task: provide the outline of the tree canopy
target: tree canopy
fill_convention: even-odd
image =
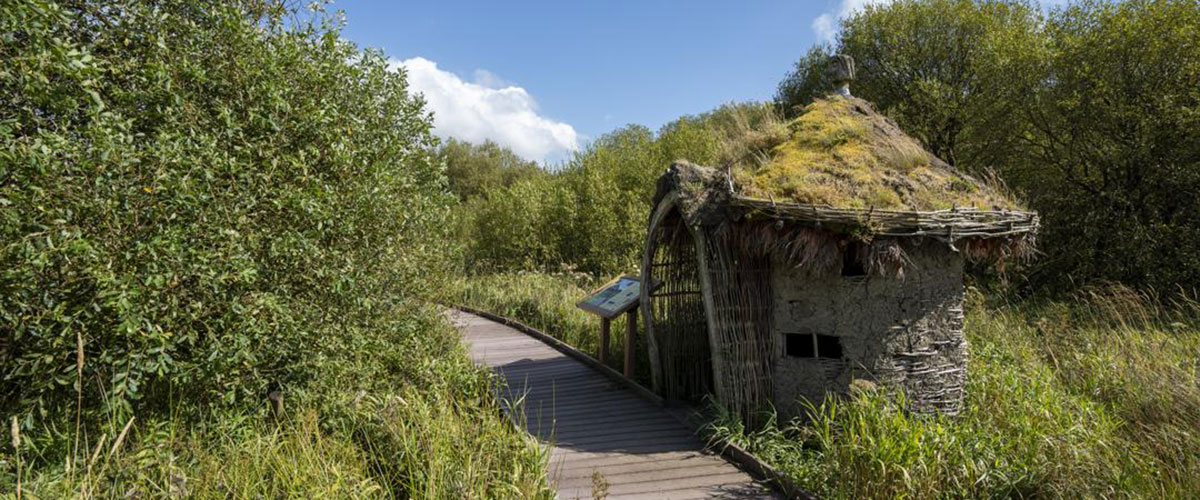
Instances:
[[[779,85],[775,102],[789,112],[828,92],[823,63],[831,52],[854,56],[858,71],[851,92],[874,103],[943,160],[974,174],[997,175],[1044,216],[1043,257],[1029,273],[1036,284],[1065,286],[1077,282],[1113,280],[1135,285],[1164,288],[1200,286],[1200,257],[1194,250],[1200,242],[1198,191],[1200,126],[1197,122],[1200,9],[1194,0],[1082,1],[1043,15],[1035,5],[1020,1],[970,0],[904,0],[883,5],[869,5],[843,21],[835,45],[813,47]]]
[[[361,51],[341,38],[332,15],[301,22],[276,2],[58,2],[37,0],[4,3],[0,20],[0,285],[0,361],[5,368],[0,393],[3,407],[57,414],[80,393],[85,406],[120,412],[165,406],[170,397],[184,395],[199,406],[259,399],[270,387],[298,387],[313,379],[318,364],[364,332],[394,329],[387,312],[398,301],[421,292],[437,278],[440,228],[448,206],[443,171],[432,155],[431,121],[421,100],[409,95],[404,73],[390,69],[381,53]]]
[[[450,190],[462,200],[478,197],[503,187],[507,187],[522,179],[538,176],[545,173],[536,162],[523,159],[509,149],[491,141],[475,144],[451,138],[446,141],[438,150],[438,156],[445,164]]]

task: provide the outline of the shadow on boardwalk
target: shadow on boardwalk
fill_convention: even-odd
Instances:
[[[551,475],[562,498],[592,498],[593,475],[598,473],[608,484],[608,498],[690,499],[695,498],[773,498],[771,494],[744,472],[705,450],[703,442],[689,428],[662,409],[576,360],[512,328],[463,312],[452,312],[451,318],[461,330],[474,360],[497,371],[508,382],[502,396],[515,411],[513,418],[536,438],[551,446]]]

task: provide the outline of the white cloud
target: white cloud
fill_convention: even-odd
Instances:
[[[519,155],[533,160],[550,161],[561,159],[579,148],[580,136],[571,125],[549,119],[539,114],[536,102],[526,90],[508,83],[486,70],[476,70],[473,76],[474,82],[465,81],[453,73],[440,69],[435,62],[419,57],[391,63],[406,70],[411,91],[423,94],[429,108],[434,114],[435,133],[443,137],[450,137],[478,143],[489,139],[510,148]]]
[[[473,77],[474,83],[491,89],[497,89],[514,86],[511,82],[506,81],[497,75],[485,69],[476,69],[473,73]]]
[[[869,5],[880,5],[889,3],[893,0],[839,0],[836,9],[825,12],[813,20],[812,28],[816,33],[820,41],[829,42],[834,42],[839,29],[839,21],[850,16],[855,11]],[[1040,0],[1040,4],[1044,10],[1050,10],[1067,4],[1071,0]]]
[[[834,42],[839,28],[839,21],[847,17],[855,11],[870,4],[879,4],[884,3],[888,0],[840,0],[837,9],[823,13],[812,22],[812,27],[821,41]]]

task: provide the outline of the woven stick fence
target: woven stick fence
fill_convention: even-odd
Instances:
[[[652,332],[659,347],[660,393],[668,398],[695,401],[712,392],[712,368],[703,300],[696,258],[696,245],[691,234],[677,214],[659,226],[651,239],[655,242],[651,264],[646,273],[648,283],[663,283],[649,292]]]
[[[773,201],[734,195],[730,201],[730,206],[746,210],[748,217],[761,214],[772,218],[811,223],[815,225],[855,226],[870,230],[872,234],[880,236],[928,236],[952,243],[957,240],[967,238],[988,238],[1012,236],[1035,232],[1040,224],[1037,213],[1005,210],[997,211],[986,211],[963,208],[928,212],[863,209],[845,209],[814,205],[793,203],[778,203]]]
[[[699,230],[702,251],[701,271],[709,301],[709,332],[715,370],[718,376],[714,383],[719,402],[749,422],[771,402],[773,391],[772,355],[774,351],[770,333],[770,310],[771,298],[769,257],[743,255],[735,250],[734,233],[705,226]]]

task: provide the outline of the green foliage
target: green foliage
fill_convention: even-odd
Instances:
[[[465,245],[468,271],[477,272],[524,269],[575,270],[598,274],[612,274],[637,270],[656,179],[673,161],[683,159],[701,164],[722,165],[751,158],[773,145],[773,134],[762,131],[782,127],[770,106],[754,103],[728,104],[706,114],[681,118],[664,126],[656,135],[642,126],[629,126],[604,135],[559,170],[517,181],[510,186],[493,190],[460,206],[457,212]]]
[[[1052,18],[1047,30],[1052,56],[1042,69],[1054,82],[1035,92],[1028,110],[1030,157],[1002,172],[1012,186],[1025,192],[1033,205],[1045,214],[1044,240],[1049,254],[1038,270],[1063,287],[1072,285],[1066,276],[1117,281],[1164,290],[1200,286],[1200,89],[1200,4],[1193,1],[1138,1],[1122,3],[1086,2],[1068,8]]]
[[[859,389],[846,399],[829,399],[810,408],[811,420],[770,424],[762,430],[746,431],[736,418],[718,418],[711,426],[718,436],[739,442],[792,477],[803,487],[826,498],[1185,498],[1198,489],[1200,419],[1196,418],[1200,395],[1194,360],[1200,350],[1197,303],[1187,302],[1167,307],[1127,291],[1114,292],[1086,295],[1077,303],[1020,304],[987,307],[977,303],[970,308],[967,329],[972,348],[966,412],[956,417],[911,415],[902,411],[903,401],[874,389]]]
[[[272,2],[131,2],[4,2],[0,14],[0,317],[0,404],[22,432],[16,448],[0,454],[0,491],[8,498],[22,470],[24,498],[235,497],[546,498],[544,454],[499,414],[486,376],[466,359],[455,334],[435,310],[413,306],[443,282],[450,202],[422,101],[408,95],[404,74],[390,69],[382,54],[360,51],[341,38],[333,15],[295,11]],[[289,422],[278,428],[266,419],[264,400],[271,389],[286,395]]]
[[[858,72],[851,91],[874,103],[938,156],[959,167],[982,175],[992,171],[1043,215],[1041,246],[1047,255],[1029,272],[1033,284],[1067,288],[1078,282],[1120,281],[1134,286],[1164,289],[1200,286],[1200,219],[1200,189],[1198,104],[1200,5],[1191,0],[1082,1],[1044,16],[1023,1],[907,0],[867,7],[845,21],[835,48],[815,47],[780,85],[776,101],[788,110],[826,92],[821,59],[833,51],[854,56]]]
[[[447,176],[450,190],[462,200],[468,200],[511,185],[522,179],[540,176],[544,174],[536,162],[524,160],[507,148],[490,141],[477,145],[454,139],[450,139],[438,149],[438,158],[445,162]]]
[[[0,499],[14,499],[15,460],[22,459],[40,465],[24,474],[23,498],[297,498],[552,498],[545,473],[546,449],[515,428],[501,413],[491,392],[492,380],[462,355],[455,332],[431,309],[397,311],[409,320],[409,328],[368,339],[327,364],[319,386],[300,394],[286,393],[286,414],[277,422],[254,412],[220,412],[191,423],[175,417],[139,416],[119,443],[114,443],[127,421],[109,414],[97,429],[80,440],[81,457],[65,460],[45,456],[35,440],[24,442],[16,454],[0,453]],[[30,430],[36,433],[54,421],[35,420]]]
[[[301,385],[312,377],[314,356],[328,340],[383,326],[375,320],[390,302],[421,291],[430,281],[431,238],[446,214],[442,172],[426,151],[434,143],[422,102],[407,95],[404,76],[390,70],[381,54],[361,52],[340,39],[329,20],[289,27],[283,11],[262,3],[243,8],[182,2],[153,6],[134,1],[112,4],[23,3],[3,9],[5,70],[0,75],[0,235],[0,312],[6,382],[0,395],[5,407],[53,414],[72,404],[78,387],[87,406],[129,409],[139,400],[180,390],[199,403],[260,399],[269,386]]]
[[[1042,50],[1041,15],[1024,1],[904,0],[883,5],[868,5],[843,21],[836,48],[815,47],[797,62],[793,70],[780,84],[775,101],[790,113],[815,98],[825,96],[832,88],[825,75],[825,61],[830,51],[854,56],[857,76],[851,86],[852,93],[871,102],[898,121],[906,132],[923,141],[933,154],[953,165],[970,169],[991,167],[1019,140],[1012,116],[1022,103],[1017,96],[1036,82],[1037,73],[1031,70]]]
[[[832,90],[835,82],[830,81],[827,72],[828,61],[832,55],[831,48],[824,45],[814,45],[807,53],[794,63],[792,68],[778,85],[774,99],[776,104],[784,113],[789,118],[797,116],[802,112],[802,108],[816,99],[827,96]],[[853,94],[862,94],[855,82],[851,89]]]

